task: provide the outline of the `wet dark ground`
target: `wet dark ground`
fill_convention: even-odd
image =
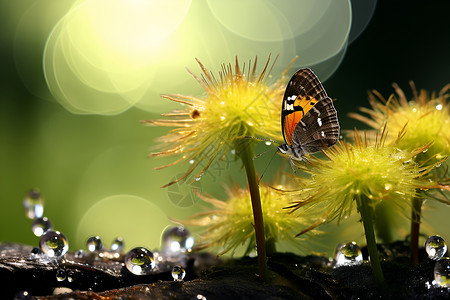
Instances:
[[[379,247],[386,283],[380,286],[374,281],[369,263],[332,269],[332,263],[328,258],[319,256],[299,256],[288,253],[278,253],[269,257],[268,264],[271,279],[270,284],[260,283],[257,274],[257,258],[246,258],[227,260],[219,260],[207,253],[191,254],[187,262],[185,282],[174,282],[169,268],[160,270],[154,274],[142,276],[132,275],[123,265],[121,259],[100,259],[90,255],[77,259],[73,253],[67,253],[64,261],[57,262],[37,259],[30,254],[33,247],[16,244],[0,244],[0,299],[12,299],[20,291],[28,291],[33,299],[203,299],[280,299],[450,299],[450,289],[433,286],[433,271],[435,262],[427,258],[425,251],[421,249],[421,263],[415,267],[410,266],[409,249],[408,244],[400,241],[392,244]],[[69,287],[74,292],[53,296],[53,290],[58,287]],[[71,280],[56,281],[56,272],[63,268]]]

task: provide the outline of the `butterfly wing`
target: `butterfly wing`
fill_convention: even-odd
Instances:
[[[337,112],[334,107],[332,99],[328,97],[326,97],[315,104],[304,116],[297,125],[293,133],[293,139],[301,145],[305,153],[312,153],[317,152],[324,148],[324,145],[330,147],[336,144],[339,138],[340,132],[340,128],[337,116]]]
[[[286,144],[291,145],[292,143],[293,135],[296,127],[299,123],[311,109],[313,107],[321,100],[327,98],[327,95],[322,85],[316,75],[308,68],[302,68],[295,73],[287,85],[283,100],[281,118],[283,136]]]

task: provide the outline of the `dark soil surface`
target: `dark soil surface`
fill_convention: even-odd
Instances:
[[[386,280],[383,285],[379,285],[374,281],[369,263],[353,266],[333,268],[330,258],[310,255],[305,257],[287,253],[278,253],[268,258],[268,265],[271,279],[269,284],[262,283],[257,276],[257,258],[248,258],[220,260],[207,253],[190,254],[186,264],[186,278],[181,282],[173,281],[169,267],[162,267],[151,275],[139,276],[131,274],[123,265],[123,257],[107,259],[90,254],[82,258],[76,258],[73,253],[67,253],[64,260],[58,262],[39,259],[31,254],[32,247],[18,244],[0,244],[0,299],[12,299],[21,291],[26,291],[31,295],[31,299],[204,299],[292,299],[450,299],[450,289],[433,286],[434,277],[433,272],[435,262],[427,258],[425,252],[421,248],[421,263],[415,267],[411,266],[408,254],[409,246],[402,241],[388,245],[379,245],[383,270]],[[63,268],[69,277],[62,281],[56,280],[56,272]],[[70,293],[54,295],[54,289],[58,287],[66,287],[72,289]]]

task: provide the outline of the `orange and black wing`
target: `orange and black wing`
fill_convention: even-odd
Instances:
[[[292,139],[302,146],[304,153],[314,153],[320,151],[326,147],[330,147],[336,144],[339,138],[340,132],[340,128],[337,116],[337,112],[330,97],[326,97],[315,104],[313,108],[306,113],[294,130],[292,135]]]
[[[281,118],[283,136],[286,144],[291,145],[295,128],[297,127],[297,124],[301,122],[303,118],[318,102],[328,97],[324,88],[316,75],[308,68],[302,68],[295,73],[287,85],[283,100]]]

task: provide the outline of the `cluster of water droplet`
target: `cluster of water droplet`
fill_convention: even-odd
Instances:
[[[48,218],[43,216],[44,212],[44,200],[40,191],[36,189],[31,189],[26,195],[23,201],[26,216],[33,220],[32,227],[32,231],[36,237],[40,237],[39,244],[39,248],[33,248],[31,255],[38,257],[43,253],[47,258],[56,259],[62,257],[68,250],[69,246],[67,238],[61,232],[53,230],[52,224]]]
[[[349,242],[341,243],[337,246],[335,253],[335,267],[347,266],[359,264],[363,262],[363,259],[362,252],[359,246],[353,241]]]
[[[443,287],[450,288],[450,257],[444,257],[447,251],[447,246],[443,238],[438,235],[433,235],[428,238],[425,244],[425,248],[428,254],[429,258],[436,261],[434,269],[434,274],[435,282],[438,286]]]
[[[178,227],[171,227],[165,230],[162,237],[162,248],[160,252],[152,252],[145,248],[141,247],[134,248],[127,253],[125,257],[125,265],[130,272],[137,275],[147,275],[154,271],[156,267],[160,271],[171,271],[173,277],[175,281],[182,281],[187,273],[180,264],[185,264],[186,254],[192,251],[192,248],[194,244],[194,239],[186,228],[180,226]]]
[[[26,195],[23,201],[23,205],[25,210],[25,213],[28,218],[33,220],[32,226],[32,230],[35,235],[39,237],[48,230],[52,230],[52,224],[49,219],[43,216],[44,210],[44,201],[40,191],[36,189],[31,189]]]
[[[167,228],[162,235],[162,250],[153,252],[143,247],[137,247],[130,250],[124,257],[123,263],[127,270],[136,275],[147,275],[156,271],[170,271],[174,281],[183,281],[186,275],[186,271],[182,266],[186,264],[187,258],[187,254],[192,251],[194,244],[194,239],[186,228],[179,226]],[[44,210],[44,202],[41,193],[37,190],[30,190],[23,201],[26,214],[28,218],[33,219],[32,228],[33,233],[40,238],[39,243],[39,247],[32,248],[31,255],[31,259],[51,259],[57,262],[66,254],[69,248],[68,239],[60,232],[53,229],[52,224],[48,218],[43,216]],[[117,237],[112,243],[110,249],[105,249],[100,236],[92,236],[86,240],[86,247],[87,251],[80,249],[75,252],[73,256],[76,259],[81,259],[86,256],[96,259],[119,259],[124,248],[124,243],[123,238]],[[56,273],[56,281],[61,282],[66,281],[73,282],[73,274],[62,266]],[[28,297],[26,292],[22,295],[18,295],[18,297]],[[205,299],[201,294],[198,299]]]

